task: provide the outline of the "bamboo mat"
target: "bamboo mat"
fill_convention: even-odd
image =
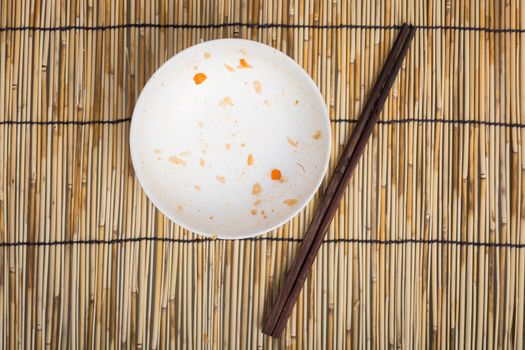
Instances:
[[[327,1],[256,0],[106,1],[0,0],[0,348],[265,348],[323,349],[360,348],[524,348],[525,244],[525,114],[520,102],[525,101],[525,28],[525,5],[517,1]],[[274,46],[295,59],[317,82],[329,107],[334,138],[330,168],[331,172],[399,27],[404,20],[418,27],[415,39],[374,132],[282,338],[274,341],[260,333],[261,323],[296,252],[317,200],[313,200],[301,214],[279,229],[258,238],[230,242],[204,239],[175,226],[154,208],[134,177],[128,147],[129,120],[138,94],[153,71],[176,52],[204,40],[227,37],[250,38]]]

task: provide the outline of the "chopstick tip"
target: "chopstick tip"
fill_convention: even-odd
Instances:
[[[263,327],[262,332],[263,334],[267,336],[272,337],[277,339],[280,338],[280,335],[276,335],[264,328]]]

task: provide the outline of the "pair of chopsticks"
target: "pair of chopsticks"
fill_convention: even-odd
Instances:
[[[317,254],[325,235],[342,198],[352,174],[359,160],[372,133],[373,128],[377,121],[381,110],[388,95],[415,33],[415,28],[404,23],[397,37],[377,80],[370,93],[369,98],[364,106],[358,121],[352,134],[335,169],[332,177],[304,237],[303,242],[299,249],[297,257],[293,262],[283,286],[278,295],[276,302],[271,310],[263,327],[263,333],[275,337],[280,337],[284,329]]]

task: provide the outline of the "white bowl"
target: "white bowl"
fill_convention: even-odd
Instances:
[[[236,39],[222,39],[202,43],[186,49],[170,59],[155,72],[141,93],[134,110],[130,134],[130,149],[136,175],[149,198],[166,216],[181,226],[202,235],[230,239],[246,238],[267,232],[283,224],[303,209],[319,187],[328,166],[331,140],[330,122],[325,104],[319,90],[306,72],[290,58],[276,49],[256,42]],[[280,170],[281,180],[271,180],[273,169]]]

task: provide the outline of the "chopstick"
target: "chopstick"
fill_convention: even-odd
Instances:
[[[396,58],[399,54],[403,43],[406,39],[408,32],[408,26],[404,23],[396,40],[376,83],[373,87],[367,100],[352,134],[346,145],[318,207],[304,237],[303,242],[292,265],[282,288],[281,288],[275,303],[269,314],[266,322],[263,328],[263,333],[272,335],[276,324],[286,301],[291,291],[306,257],[311,247],[313,240],[332,201],[333,195],[337,190],[346,169],[351,159],[353,152],[382,89],[384,83],[394,64]]]
[[[282,288],[279,293],[274,306],[270,311],[266,322],[263,328],[263,333],[276,337],[281,335],[312,265],[318,251],[352,174],[371,134],[380,112],[411,42],[415,32],[414,27],[404,24],[394,43],[393,47],[363,109],[355,128],[345,148],[327,188],[324,193],[319,206],[305,235],[297,256],[292,265]]]

